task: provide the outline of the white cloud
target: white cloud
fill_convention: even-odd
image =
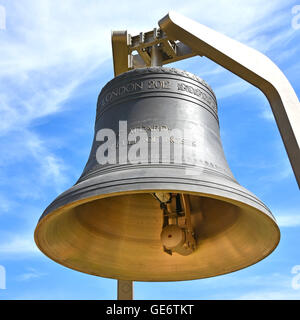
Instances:
[[[33,234],[21,234],[23,235],[15,234],[7,234],[6,240],[4,242],[3,240],[3,236],[1,237],[2,239],[0,243],[0,256],[2,259],[12,257],[16,258],[20,258],[24,256],[24,255],[29,256],[37,254],[41,254],[37,247],[35,243],[33,238]]]
[[[213,278],[206,282],[211,290],[211,284],[216,288],[222,289],[223,287],[227,287],[227,292],[221,296],[219,294],[213,295],[213,299],[222,299],[247,300],[265,300],[288,299],[300,299],[300,290],[294,290],[292,287],[292,280],[295,275],[288,272],[285,274],[274,272],[276,273],[262,274],[258,274],[254,276],[239,276],[235,274],[228,275],[223,277],[222,281],[218,281],[218,278]]]
[[[270,107],[267,109],[262,110],[261,114],[260,115],[262,118],[268,121],[275,122],[275,119],[272,111]]]
[[[1,33],[0,44],[1,48],[0,71],[0,135],[4,137],[0,162],[4,170],[10,166],[19,165],[26,161],[33,161],[31,166],[24,167],[23,172],[16,177],[8,175],[0,182],[15,185],[21,198],[40,197],[42,188],[51,184],[58,194],[68,182],[67,166],[54,148],[47,147],[47,136],[32,130],[35,120],[47,117],[64,110],[64,104],[75,92],[79,85],[83,84],[108,58],[111,65],[110,29],[128,29],[131,34],[150,30],[157,25],[157,21],[165,15],[171,8],[215,29],[264,51],[280,48],[281,41],[293,39],[294,34],[282,32],[271,41],[260,35],[265,31],[269,31],[284,23],[285,14],[276,13],[279,9],[288,4],[278,0],[270,2],[256,1],[243,1],[241,6],[235,1],[218,1],[218,5],[208,0],[197,2],[190,0],[175,3],[171,0],[151,2],[151,10],[145,9],[145,2],[115,1],[106,2],[93,0],[89,1],[26,0],[6,3],[7,21],[7,29]],[[244,92],[250,87],[242,80],[231,79],[229,83],[220,81],[220,74],[226,71],[215,65],[201,73],[201,60],[196,73],[204,77],[209,76],[217,78],[216,92],[219,98],[224,98],[232,94]],[[31,235],[11,235],[0,243],[0,255],[34,254],[38,252]],[[11,202],[4,194],[0,210],[9,211]]]
[[[272,161],[269,161],[260,165],[257,161],[255,164],[254,169],[255,167],[259,170],[264,168],[264,171],[260,173],[260,175],[257,180],[265,190],[270,190],[270,187],[275,183],[286,181],[290,180],[294,176],[292,168],[288,158],[285,152],[283,143],[281,139],[275,139],[271,141],[272,151]]]
[[[63,160],[55,154],[55,147],[32,131],[24,129],[2,138],[0,141],[1,150],[5,150],[0,159],[0,166],[7,169],[7,173],[3,170],[0,185],[13,188],[16,192],[15,197],[20,198],[39,198],[43,194],[42,189],[51,186],[57,193],[62,192],[65,187],[69,184],[68,167]],[[19,175],[12,174],[11,170],[15,171],[15,168],[21,168],[25,166],[28,170],[19,170]],[[5,204],[13,203],[9,198],[10,194],[7,194]]]
[[[2,194],[0,194],[0,215],[3,212],[7,212],[11,209],[14,204],[13,201],[10,200]]]
[[[25,141],[26,147],[29,151],[31,155],[39,165],[39,171],[40,173],[39,178],[41,184],[48,184],[50,183],[56,188],[57,192],[61,192],[64,185],[68,182],[68,178],[65,174],[66,166],[63,161],[48,150],[44,142],[38,137],[30,133]]]
[[[276,220],[280,228],[281,227],[299,227],[300,225],[300,209],[299,212],[295,212],[294,214],[290,214],[288,211],[286,214],[284,212],[279,214],[277,214],[275,213]]]
[[[26,272],[18,276],[17,277],[17,281],[28,281],[34,279],[40,278],[46,275],[46,273],[42,273],[33,268],[28,268]]]
[[[9,26],[2,39],[1,44],[0,77],[2,81],[2,92],[0,98],[0,115],[5,121],[1,121],[0,132],[6,132],[23,126],[28,127],[35,119],[61,111],[63,102],[67,100],[79,84],[85,81],[86,77],[98,67],[107,59],[111,58],[110,35],[110,29],[126,28],[133,34],[153,28],[159,19],[171,8],[189,16],[218,30],[245,42],[250,42],[265,30],[269,30],[283,23],[287,13],[279,14],[277,10],[288,5],[276,0],[267,4],[260,1],[243,1],[243,6],[239,6],[235,2],[219,1],[217,9],[210,1],[203,1],[196,4],[192,1],[187,1],[183,4],[166,1],[156,6],[154,2],[151,11],[145,9],[143,2],[135,3],[134,18],[132,20],[132,7],[127,1],[109,2],[90,1],[87,6],[86,1],[60,1],[46,0],[38,2],[32,0],[10,3],[5,6],[10,20]],[[269,44],[265,50],[281,43],[283,38],[291,36],[283,32],[270,41],[260,37],[257,46]],[[230,95],[231,90],[243,90],[244,86],[237,83],[232,83],[227,87],[222,92]],[[224,15],[224,10],[230,14]]]
[[[294,290],[292,287],[292,281],[295,275],[288,270],[287,273],[271,272],[262,273],[256,272],[254,275],[253,270],[256,266],[252,266],[252,272],[247,269],[237,272],[221,276],[211,278],[189,281],[183,287],[181,282],[176,282],[160,285],[160,297],[169,296],[176,299],[181,295],[185,295],[185,299],[226,299],[230,300],[247,299],[266,299],[267,297],[270,299],[276,299],[280,295],[283,299],[287,299],[291,296],[299,296],[300,290]],[[158,289],[154,288],[155,284],[147,283],[148,284],[142,284],[149,288]],[[150,296],[146,294],[143,299],[148,299]],[[144,290],[147,292],[152,290]]]
[[[284,290],[280,291],[272,290],[259,290],[251,292],[244,294],[237,298],[237,299],[242,300],[299,300],[300,298],[300,291],[292,290]]]
[[[241,6],[235,1],[230,2],[223,0],[219,1],[217,6],[209,0],[199,2],[189,1],[175,3],[170,0],[152,6],[152,10],[145,10],[144,2],[134,2],[134,14],[129,1],[109,2],[89,1],[88,5],[85,1],[69,1],[48,0],[40,1],[27,0],[20,2],[11,2],[6,4],[6,10],[8,15],[7,28],[0,39],[1,45],[0,74],[0,133],[6,137],[13,131],[24,137],[24,147],[39,164],[40,172],[45,179],[53,177],[57,189],[67,181],[64,171],[66,164],[55,154],[55,150],[49,150],[45,145],[46,138],[32,132],[31,126],[36,119],[43,118],[63,110],[64,104],[71,96],[77,87],[81,84],[107,59],[111,59],[110,29],[128,29],[131,34],[149,30],[154,27],[159,19],[165,15],[170,8],[224,33],[264,51],[282,49],[282,42],[291,40],[295,35],[292,29],[279,31],[271,40],[264,32],[268,32],[291,25],[285,22],[291,10],[279,10],[290,5],[278,0],[267,3],[260,1],[243,1]],[[218,98],[224,98],[247,91],[251,86],[244,81],[225,77],[219,77],[227,71],[217,65],[211,65],[206,69],[201,69],[201,60],[197,72],[201,76],[216,79],[216,91]],[[267,119],[273,119],[269,109],[262,110],[262,116]],[[28,153],[18,150],[19,155],[14,155],[14,159],[10,158],[11,163]],[[12,145],[5,144],[5,148],[9,154],[16,148]],[[34,139],[39,141],[32,145]],[[284,49],[282,54],[288,55]]]
[[[233,95],[242,93],[246,91],[250,88],[251,88],[251,85],[245,81],[241,80],[237,80],[234,82],[232,82],[225,84],[219,86],[214,89],[216,96],[218,100],[228,97],[232,97]]]
[[[266,54],[272,50],[281,49],[280,52],[276,58],[277,62],[284,59],[293,54],[298,50],[296,49],[282,50],[291,40],[297,36],[296,32],[288,26],[286,26],[283,31],[278,33],[271,38],[268,34],[264,34],[256,35],[248,42],[248,45],[253,47],[262,52]],[[268,30],[264,29],[262,24],[260,32]],[[279,25],[276,25],[273,20],[273,26],[279,27]]]

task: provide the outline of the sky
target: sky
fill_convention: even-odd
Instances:
[[[33,232],[39,217],[50,202],[62,192],[72,186],[80,175],[88,158],[92,142],[97,98],[100,90],[114,76],[111,49],[111,30],[126,30],[134,35],[142,31],[151,31],[168,11],[173,10],[235,39],[264,53],[280,67],[300,98],[300,30],[297,26],[297,1],[230,1],[218,0],[152,1],[149,8],[149,1],[57,0],[12,0],[8,1],[0,0],[0,299],[116,299],[117,281],[97,277],[70,270],[45,257],[37,248],[33,239]],[[194,73],[208,82],[215,92],[218,101],[221,135],[227,161],[237,181],[258,196],[273,211],[281,230],[281,241],[276,250],[264,260],[248,268],[229,274],[213,278],[182,282],[134,283],[134,299],[300,299],[300,286],[298,282],[300,259],[300,193],[267,99],[259,90],[206,58],[194,57],[169,65]]]

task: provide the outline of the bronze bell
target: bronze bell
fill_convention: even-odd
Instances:
[[[116,279],[140,281],[168,281],[189,280],[210,277],[235,271],[253,264],[270,254],[279,243],[280,233],[274,218],[268,208],[254,195],[238,184],[231,172],[225,158],[220,137],[216,98],[211,88],[202,80],[193,74],[173,68],[149,67],[130,71],[113,78],[102,90],[98,99],[94,141],[90,155],[82,175],[75,185],[55,199],[45,211],[40,219],[35,231],[35,240],[38,246],[48,257],[65,266],[89,274]],[[163,151],[162,142],[165,136],[170,148]],[[109,132],[115,132],[117,137],[108,143]],[[106,161],[115,157],[116,162]],[[129,154],[134,161],[128,161]],[[180,132],[188,132],[183,137]]]

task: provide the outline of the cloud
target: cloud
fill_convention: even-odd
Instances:
[[[63,161],[50,151],[46,148],[45,143],[37,136],[30,133],[25,141],[26,145],[26,149],[28,149],[31,155],[35,160],[39,167],[40,176],[39,174],[40,183],[45,184],[49,184],[49,182],[55,187],[57,192],[61,192],[61,190],[68,181],[67,177],[64,173],[66,170],[66,166]]]
[[[75,109],[74,105],[67,104],[89,80],[100,84],[103,79],[101,75],[103,64],[112,66],[110,36],[111,29],[126,29],[134,35],[157,26],[157,21],[165,15],[170,8],[268,54],[273,53],[277,61],[286,62],[298,53],[292,42],[296,34],[289,30],[290,24],[288,16],[289,10],[280,10],[289,6],[291,2],[284,2],[277,0],[266,2],[255,0],[243,1],[241,6],[235,1],[220,0],[217,5],[213,2],[206,0],[198,2],[191,0],[176,2],[169,0],[162,2],[153,2],[150,10],[146,10],[144,1],[134,2],[134,13],[132,3],[125,1],[113,1],[47,0],[39,1],[25,0],[6,2],[5,7],[7,15],[6,30],[1,33],[0,42],[1,51],[0,68],[0,147],[2,151],[0,159],[0,210],[7,215],[19,215],[19,221],[24,222],[24,216],[33,223],[38,216],[35,208],[45,206],[43,201],[49,194],[61,192],[69,182],[70,172],[63,153],[59,149],[66,139],[64,134],[59,135],[60,141],[54,141],[54,132],[50,130],[39,130],[39,123],[53,121],[55,115],[67,109],[71,118]],[[6,219],[1,215],[1,228],[7,230],[0,233],[0,259],[27,259],[41,255],[33,240],[33,230],[27,231],[23,225],[18,231],[17,227],[2,223]],[[229,78],[228,71],[212,63],[206,65],[205,60],[195,57],[196,68],[187,69],[214,83],[218,98],[226,98],[235,94],[247,93],[251,86],[233,76]],[[228,285],[234,283],[235,288],[253,285],[247,294],[254,296],[255,286],[259,287],[261,296],[275,296],[283,293],[295,294],[284,287],[271,287],[267,290],[259,286],[263,283],[267,288],[270,280],[260,276],[242,279],[232,275],[226,283],[226,291]],[[286,216],[276,215],[281,226],[286,227],[299,226],[298,212],[291,212]],[[18,276],[18,281],[29,281],[45,275],[36,270],[29,269]],[[291,174],[291,170],[282,170],[282,163],[278,161],[282,179]],[[25,212],[24,206],[32,207],[34,214]],[[270,115],[262,111],[262,117],[270,121]],[[218,278],[207,287],[213,284],[218,288],[220,283]],[[198,292],[200,284],[195,282],[194,292]],[[266,177],[266,181],[273,181],[271,176]],[[49,298],[57,297],[55,292]],[[183,67],[189,64],[185,61]]]
[[[51,115],[62,110],[63,102],[68,99],[73,91],[80,82],[77,77],[69,82],[61,84],[59,88],[54,83],[53,88],[50,83],[44,83],[44,88],[39,87],[36,83],[36,88],[28,88],[25,94],[31,96],[23,99],[21,95],[19,98],[14,92],[15,91],[21,90],[19,86],[15,84],[13,86],[9,86],[3,83],[6,80],[2,80],[2,87],[6,90],[6,95],[0,93],[0,115],[2,120],[0,126],[0,135],[4,135],[12,131],[19,131],[29,127],[34,120]],[[20,85],[24,87],[24,84]],[[48,80],[43,82],[48,82]]]
[[[300,209],[299,212],[295,212],[294,214],[289,214],[288,212],[285,214],[276,214],[276,211],[275,214],[276,220],[280,228],[281,227],[299,227],[300,225]]]
[[[1,178],[0,187],[3,186],[2,192],[5,199],[6,207],[8,209],[7,205],[13,201],[10,199],[11,195],[4,191],[9,188],[13,189],[15,198],[30,198],[35,199],[40,198],[43,194],[42,190],[48,187],[52,187],[56,193],[62,192],[69,183],[68,167],[63,159],[55,154],[55,143],[51,143],[47,140],[43,140],[39,135],[29,130],[25,129],[9,136],[8,134],[5,138],[0,139],[0,146],[2,150],[7,150],[2,155],[0,159],[0,167],[7,169],[1,173]],[[26,167],[28,170],[21,170]],[[18,172],[17,176],[14,172]]]
[[[270,107],[268,109],[264,109],[261,113],[260,116],[264,119],[271,122],[275,122],[275,119],[272,111]]]
[[[79,11],[74,10],[70,17],[69,13],[70,7],[75,7],[71,2],[65,3],[50,1],[37,2],[33,1],[26,1],[22,4],[16,3],[8,4],[6,8],[11,20],[17,19],[18,23],[11,23],[1,40],[0,81],[1,86],[0,99],[0,113],[1,121],[0,130],[1,134],[25,128],[31,125],[34,120],[62,111],[64,101],[68,99],[78,85],[85,81],[89,74],[95,70],[107,57],[110,50],[97,39],[108,38],[110,33],[108,27],[101,27],[101,18],[97,23],[95,13],[92,18],[88,14],[84,23],[80,23],[88,11],[82,7]],[[28,10],[23,10],[26,2]]]
[[[300,298],[300,291],[292,290],[293,289],[289,290],[284,290],[280,291],[272,290],[262,290],[260,291],[258,290],[244,294],[237,298],[240,300],[299,300]]]
[[[245,300],[265,300],[288,299],[300,299],[300,290],[296,290],[292,288],[292,282],[294,275],[289,273],[285,274],[276,272],[269,274],[258,274],[254,276],[245,276],[241,277],[236,275],[227,275],[228,280],[216,282],[216,288],[222,288],[222,286],[227,286],[228,292],[223,295],[222,299]],[[222,298],[217,294],[213,296],[216,300]]]
[[[40,252],[35,244],[32,234],[19,234],[5,233],[6,234],[5,239],[7,240],[3,241],[4,235],[4,232],[0,233],[2,234],[0,245],[0,256],[2,259],[11,257],[18,258],[23,258],[24,256],[29,257],[33,255],[40,254]]]
[[[28,268],[26,272],[16,277],[17,281],[22,281],[20,282],[27,281],[34,279],[40,278],[48,274],[44,273],[42,273],[33,268]]]
[[[219,86],[214,89],[217,99],[223,99],[229,97],[231,97],[236,94],[240,94],[246,91],[252,86],[245,81],[241,80],[238,80],[236,81],[225,84]]]
[[[274,1],[270,4],[261,5],[261,1],[243,1],[243,19],[240,19],[241,10],[234,2],[222,1],[218,2],[218,10],[208,1],[204,1],[195,5],[195,1],[188,1],[183,5],[167,1],[162,5],[150,12],[145,11],[142,3],[135,3],[135,19],[131,19],[132,14],[131,7],[124,1],[119,1],[117,8],[114,2],[105,3],[96,1],[90,1],[88,6],[84,1],[76,1],[76,5],[71,1],[51,1],[47,0],[39,2],[28,0],[22,3],[16,2],[5,5],[10,22],[1,42],[0,81],[2,89],[0,96],[0,110],[1,118],[5,120],[0,123],[0,134],[22,127],[27,127],[38,118],[45,117],[62,110],[63,104],[80,84],[107,59],[111,57],[110,38],[110,29],[128,28],[132,34],[154,27],[157,20],[165,14],[170,7],[238,39],[243,35],[242,40],[246,43],[255,39],[261,44],[270,46],[266,50],[280,44],[285,37],[289,38],[293,31],[283,32],[269,41],[264,38],[258,39],[257,35],[276,26],[284,20],[286,14],[278,13],[279,9],[286,6],[279,1]],[[237,82],[224,87],[221,91],[220,96],[228,95],[231,91],[244,90],[245,85]],[[223,14],[224,10],[230,13],[231,22],[236,19],[234,24],[228,22],[227,18]],[[113,15],[107,14],[113,11]]]
[[[280,293],[283,298],[288,299],[289,295],[299,295],[300,290],[294,290],[292,287],[292,281],[295,274],[291,274],[288,270],[287,274],[276,272],[270,272],[271,268],[267,267],[266,273],[253,272],[254,265],[252,268],[252,272],[247,269],[237,272],[221,276],[211,278],[189,281],[187,281],[184,287],[181,282],[165,283],[159,285],[154,283],[136,283],[136,291],[141,291],[142,285],[145,289],[141,298],[144,299],[151,299],[152,290],[159,290],[158,299],[164,299],[166,296],[172,299],[179,299],[183,296],[187,299],[226,299],[230,300],[247,299],[258,299],[258,298],[268,294],[269,299],[276,299],[276,294]]]
[[[0,214],[4,212],[4,213],[7,212],[13,207],[14,203],[14,202],[8,199],[4,195],[0,194]]]
[[[288,32],[283,32],[271,40],[256,36],[262,32],[273,28],[283,21],[286,14],[278,13],[279,9],[285,6],[278,1],[262,5],[262,1],[255,1],[243,2],[243,19],[240,19],[240,7],[223,0],[218,3],[218,10],[208,1],[204,1],[195,6],[194,1],[188,1],[184,5],[175,5],[171,0],[159,5],[160,9],[154,7],[152,14],[145,11],[142,3],[135,3],[135,19],[131,19],[132,13],[131,8],[127,3],[120,1],[117,7],[113,3],[106,3],[95,1],[90,1],[88,7],[84,1],[76,1],[76,5],[71,1],[42,1],[38,2],[26,0],[26,5],[16,2],[5,5],[11,22],[1,42],[0,76],[2,80],[2,91],[6,93],[1,96],[1,112],[4,119],[0,128],[3,131],[11,130],[21,125],[28,126],[35,118],[43,117],[61,110],[63,101],[67,100],[78,85],[85,81],[86,77],[111,56],[110,39],[110,29],[128,28],[132,34],[154,27],[157,20],[163,16],[170,7],[202,22],[208,24],[224,33],[239,39],[243,35],[242,40],[247,43],[255,40],[255,47],[268,44],[264,51],[282,44],[283,38],[290,38],[293,30]],[[231,13],[224,18],[224,10]],[[265,19],[271,15],[273,19]],[[201,14],[205,9],[205,15]]]

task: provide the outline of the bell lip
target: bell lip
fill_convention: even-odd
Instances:
[[[45,216],[59,208],[74,203],[78,201],[84,200],[82,203],[113,196],[125,194],[146,193],[150,193],[158,190],[191,194],[200,195],[216,198],[220,197],[221,200],[231,203],[235,201],[239,203],[246,204],[261,211],[276,220],[269,209],[263,202],[247,189],[238,184],[236,180],[227,176],[223,175],[222,179],[226,179],[225,184],[213,171],[199,179],[200,177],[178,178],[178,181],[173,181],[170,183],[169,176],[165,177],[161,175],[154,177],[150,174],[149,176],[137,176],[140,171],[139,167],[137,171],[130,172],[132,177],[125,176],[122,179],[114,174],[109,173],[102,176],[105,180],[99,180],[99,176],[94,177],[78,182],[58,196],[44,211],[39,220],[42,220]],[[94,192],[95,188],[98,191]]]
[[[75,201],[61,206],[41,217],[38,222],[34,232],[34,239],[36,244],[40,251],[48,257],[48,258],[65,267],[82,273],[104,278],[118,280],[128,280],[138,282],[170,282],[187,281],[210,278],[236,272],[238,271],[254,265],[266,258],[277,248],[281,238],[281,233],[278,225],[277,225],[275,217],[269,212],[270,214],[248,204],[240,201],[213,194],[197,192],[175,189],[162,189],[167,192],[178,192],[206,197],[210,197],[233,204],[240,204],[240,207],[248,207],[256,211],[261,214],[273,224],[277,232],[277,238],[272,248],[264,255],[256,260],[252,263],[233,269],[229,271],[221,272],[212,275],[200,277],[193,277],[188,279],[168,280],[138,280],[130,278],[103,276],[96,273],[83,271],[75,267],[63,262],[48,254],[43,249],[38,238],[38,234],[40,229],[45,222],[55,216],[63,213],[67,208],[67,210],[82,204],[96,200],[123,195],[152,193],[159,189],[146,189],[144,190],[132,190],[112,193],[102,194],[77,200]]]

